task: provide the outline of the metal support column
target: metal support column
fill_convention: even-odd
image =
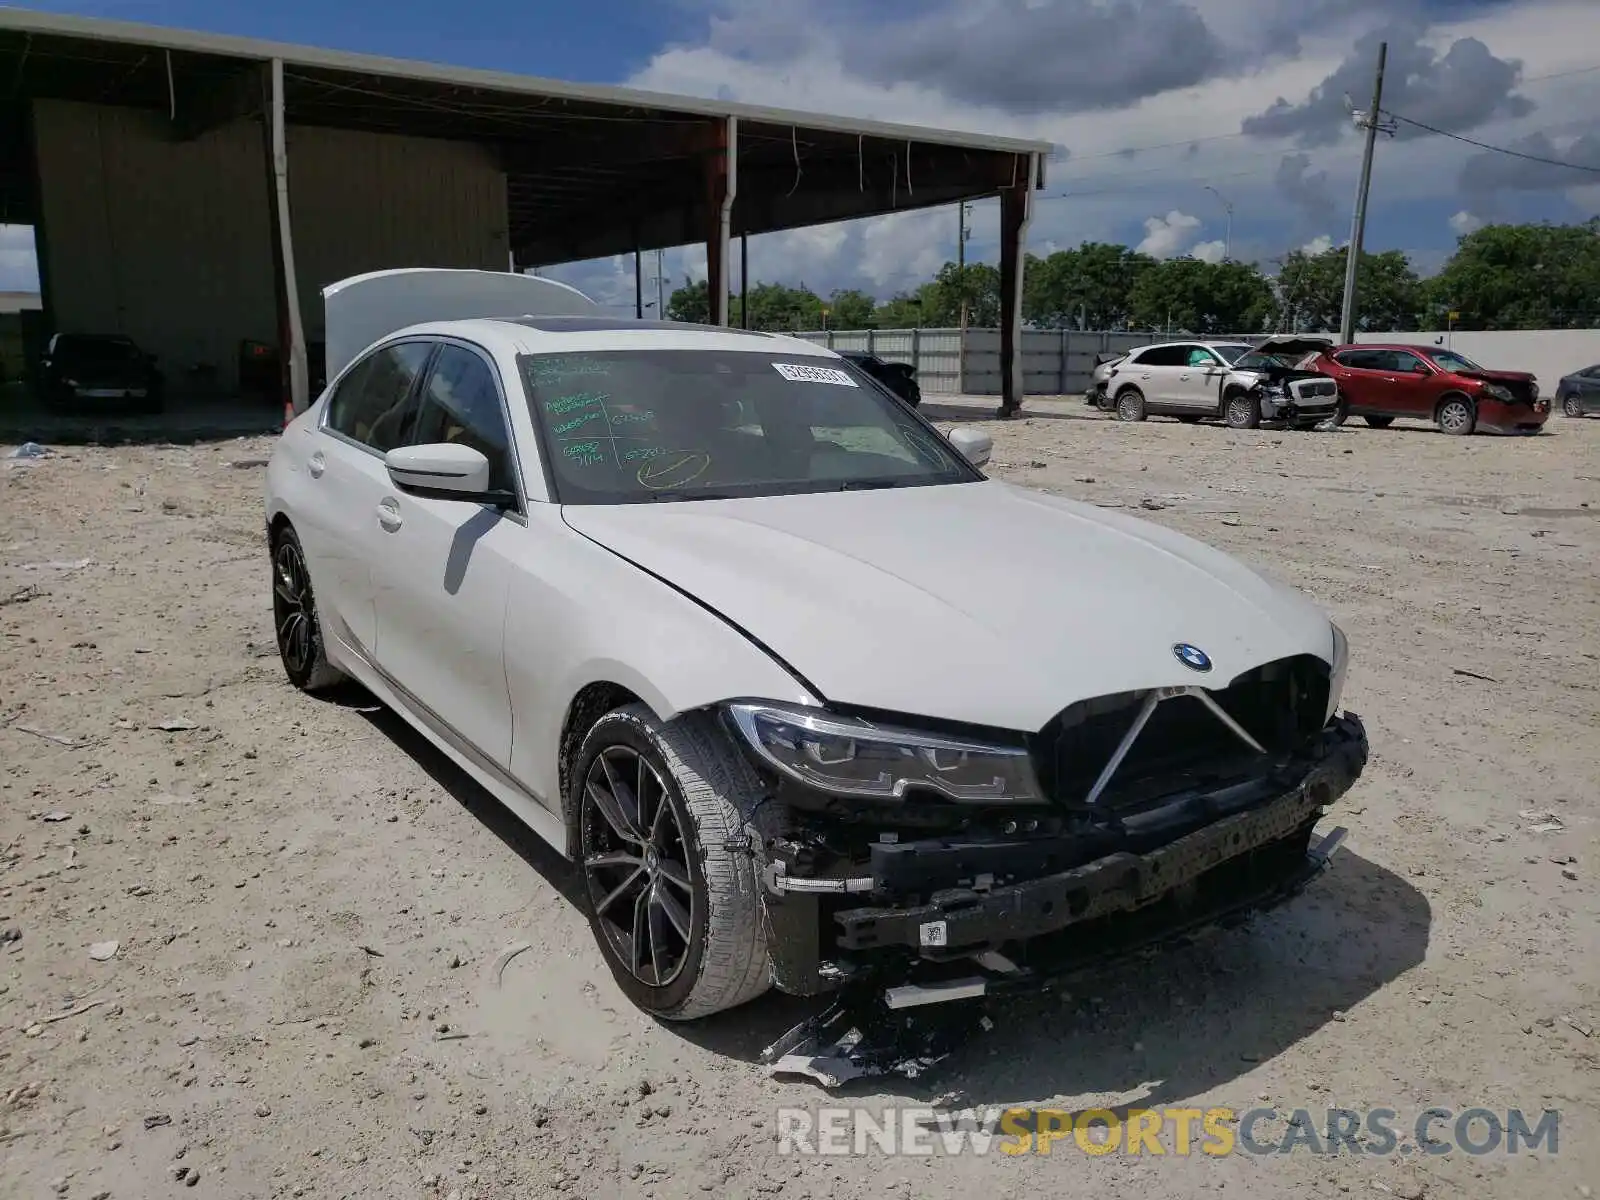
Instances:
[[[747,302],[748,292],[748,233],[743,233],[740,238],[741,258],[740,290],[741,310],[741,328],[749,329],[749,311]]]
[[[1015,155],[1012,184],[1000,190],[1001,229],[1000,250],[1001,331],[1000,366],[1002,381],[1002,403],[996,414],[1003,420],[1020,415],[1024,392],[1022,341],[1022,308],[1023,268],[1027,231],[1031,215],[1033,191],[1038,172],[1038,154]]]
[[[725,327],[729,322],[729,270],[732,212],[737,192],[737,118],[729,116],[717,132],[717,141],[707,157],[707,206],[711,221],[707,244],[707,273],[710,322]]]
[[[276,220],[276,264],[279,276],[283,359],[287,365],[288,385],[287,401],[295,415],[304,411],[310,404],[307,363],[293,248],[292,224],[288,177],[284,99],[284,62],[275,57],[270,64],[270,101],[268,118]]]
[[[635,298],[635,314],[637,319],[643,319],[643,295],[642,256],[640,250],[636,242],[634,254]]]

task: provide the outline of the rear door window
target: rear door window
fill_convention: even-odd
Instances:
[[[1354,350],[1342,352],[1334,357],[1340,365],[1353,369],[1374,370],[1388,369],[1385,352],[1370,350]]]
[[[383,455],[398,446],[410,444],[416,416],[416,382],[434,346],[428,341],[407,341],[378,348],[358,363],[341,379],[329,401],[325,426]]]
[[[1191,347],[1178,345],[1151,347],[1132,358],[1131,363],[1142,367],[1155,366],[1181,366],[1187,363]]]

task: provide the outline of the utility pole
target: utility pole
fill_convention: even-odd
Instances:
[[[961,291],[959,325],[964,339],[968,321],[967,283],[965,273],[965,244],[969,233],[967,221],[968,205],[965,200],[958,205],[959,220],[957,252],[958,280]]]
[[[1357,293],[1357,274],[1363,246],[1367,207],[1376,138],[1380,129],[1392,133],[1395,125],[1384,126],[1381,105],[1388,43],[1380,43],[1371,107],[1365,113],[1358,111],[1353,114],[1357,127],[1365,130],[1365,144],[1352,225],[1352,234],[1347,250],[1346,270],[1341,315],[1340,344],[1350,344],[1354,341]]]
[[[658,320],[665,320],[664,255],[664,250],[658,249],[656,253],[656,278],[657,300],[656,311]]]
[[[1226,218],[1224,248],[1224,262],[1231,261],[1231,232],[1233,212],[1233,204],[1214,187],[1205,184],[1204,189],[1212,193],[1223,205]]]

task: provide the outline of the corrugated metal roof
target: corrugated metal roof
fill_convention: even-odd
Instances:
[[[609,85],[580,84],[509,73],[443,65],[256,39],[0,6],[0,30],[138,45],[158,49],[259,61],[277,58],[296,66],[346,71],[412,81],[477,88],[533,96],[697,116],[733,116],[753,122],[985,150],[1049,156],[1053,148],[1049,142],[922,127],[658,93]]]

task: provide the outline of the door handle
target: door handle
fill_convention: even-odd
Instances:
[[[318,451],[312,455],[308,461],[308,472],[312,478],[321,478],[326,468],[326,461],[322,452]]]
[[[387,531],[392,532],[399,530],[404,522],[396,501],[391,498],[380,502],[376,508],[377,519],[381,527]]]

